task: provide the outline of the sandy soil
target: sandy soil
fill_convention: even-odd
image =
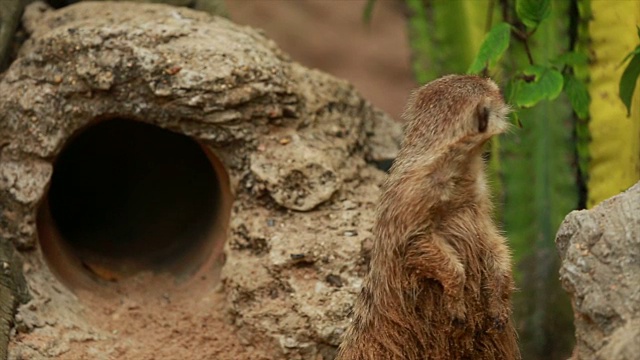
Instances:
[[[28,280],[32,300],[22,308],[16,316],[16,325],[10,347],[10,359],[23,360],[51,359],[72,360],[129,360],[184,359],[187,353],[189,358],[241,360],[246,359],[273,359],[267,355],[270,349],[261,343],[258,350],[237,336],[233,321],[228,311],[228,303],[220,279],[220,273],[226,257],[213,254],[210,259],[194,276],[186,280],[178,280],[173,274],[143,272],[127,278],[116,280],[107,277],[79,283],[54,277],[40,256],[28,258],[22,269]],[[49,236],[60,236],[55,230]],[[65,283],[70,289],[62,289]]]

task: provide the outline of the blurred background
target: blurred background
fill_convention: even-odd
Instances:
[[[411,54],[406,25],[407,9],[403,1],[386,0],[377,2],[368,25],[362,19],[367,0],[227,0],[225,3],[231,19],[237,23],[260,28],[295,60],[310,68],[316,68],[351,82],[363,96],[398,120],[411,88],[418,86],[411,71]]]
[[[569,300],[558,281],[559,260],[554,243],[555,233],[565,216],[572,210],[590,208],[602,201],[625,190],[640,179],[640,96],[634,92],[640,70],[640,51],[637,26],[640,22],[640,1],[542,0],[136,0],[187,6],[225,15],[235,22],[261,29],[295,60],[310,68],[316,68],[352,82],[363,96],[398,120],[411,89],[445,74],[470,72],[493,77],[501,86],[506,99],[514,109],[514,131],[493,141],[487,157],[492,190],[497,204],[495,217],[506,233],[513,251],[518,290],[514,298],[515,318],[524,359],[567,359],[574,344],[573,315]],[[23,6],[32,0],[0,0],[4,7],[0,13],[0,60],[10,64],[12,29],[17,29]],[[62,7],[79,0],[48,0],[51,6]]]

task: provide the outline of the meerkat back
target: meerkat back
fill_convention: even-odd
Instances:
[[[510,298],[513,290],[510,255],[506,242],[493,221],[491,201],[486,184],[482,154],[484,145],[494,136],[508,129],[507,115],[509,111],[496,84],[489,79],[473,76],[450,75],[436,80],[416,90],[409,100],[405,113],[405,135],[400,152],[391,169],[378,205],[370,269],[354,307],[353,317],[339,350],[338,359],[349,360],[370,359],[520,359],[516,333],[510,318],[511,310]]]

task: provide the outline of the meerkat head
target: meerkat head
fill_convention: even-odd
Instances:
[[[504,102],[499,88],[492,80],[478,76],[464,75],[449,75],[433,81],[419,88],[412,93],[403,116],[406,122],[405,139],[405,146],[425,148],[425,146],[430,149],[462,140],[476,142],[481,146],[494,135],[500,134],[509,128],[507,117],[510,111],[508,106]]]

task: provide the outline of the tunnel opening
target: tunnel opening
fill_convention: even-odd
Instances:
[[[98,122],[84,129],[70,139],[55,160],[53,173],[47,194],[39,213],[38,225],[41,247],[45,257],[56,273],[72,284],[94,280],[118,281],[144,271],[167,272],[182,278],[192,275],[209,259],[213,252],[221,251],[228,208],[228,182],[223,167],[210,151],[191,138],[150,124],[128,119],[118,118]]]

